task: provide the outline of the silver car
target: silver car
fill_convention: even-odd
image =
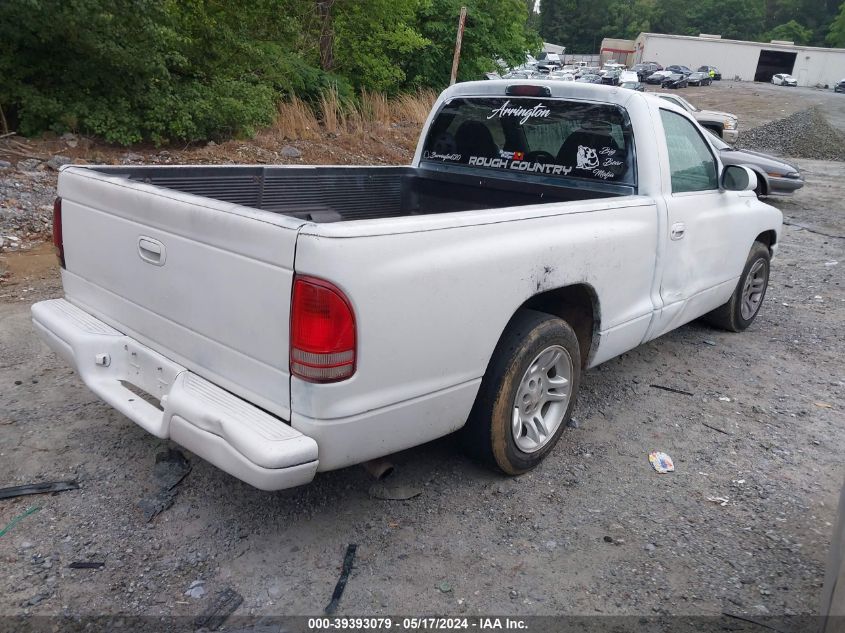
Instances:
[[[755,191],[758,196],[783,195],[789,195],[804,186],[804,181],[798,168],[776,157],[762,153],[744,149],[737,149],[726,143],[711,130],[707,130],[709,134],[709,140],[718,153],[724,165],[740,165],[752,169],[757,175],[758,185]]]

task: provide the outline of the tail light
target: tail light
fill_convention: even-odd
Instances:
[[[306,381],[320,383],[337,382],[348,378],[354,374],[356,362],[356,328],[353,310],[346,296],[334,285],[324,280],[305,276],[296,276],[294,280],[291,315],[290,369],[292,374]]]
[[[53,243],[56,249],[56,253],[59,259],[61,267],[65,269],[65,261],[63,245],[62,226],[62,201],[61,197],[57,197],[54,202],[53,209],[53,225],[52,229]]]

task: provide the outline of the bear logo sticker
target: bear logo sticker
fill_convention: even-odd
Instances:
[[[579,145],[578,148],[576,160],[577,162],[576,166],[578,169],[591,170],[597,168],[599,165],[599,159],[596,150],[592,148]]]

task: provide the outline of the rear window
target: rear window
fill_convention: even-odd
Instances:
[[[455,98],[444,104],[430,127],[423,149],[422,161],[457,164],[485,170],[529,173],[564,178],[577,178],[631,185],[635,184],[634,170],[633,139],[630,122],[624,110],[614,105],[536,98],[495,97],[491,98]]]

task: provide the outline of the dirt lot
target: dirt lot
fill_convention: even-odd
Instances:
[[[245,597],[238,614],[320,614],[330,599],[347,543],[358,543],[358,558],[339,610],[341,614],[716,614],[727,611],[751,617],[814,613],[817,609],[843,470],[845,387],[842,359],[845,354],[845,217],[845,163],[798,160],[808,183],[792,200],[774,201],[787,218],[765,305],[751,330],[737,336],[693,323],[586,373],[576,413],[577,428],[568,429],[554,453],[535,472],[516,479],[505,479],[472,464],[451,437],[395,456],[396,481],[421,487],[422,495],[407,501],[383,501],[367,494],[373,480],[359,467],[321,475],[309,486],[279,493],[257,492],[189,454],[193,470],[179,486],[174,505],[146,524],[137,503],[155,491],[154,457],[168,447],[95,398],[54,354],[38,341],[29,322],[29,304],[61,293],[50,247],[0,255],[9,273],[0,290],[0,485],[76,478],[80,490],[0,501],[0,528],[31,507],[40,507],[0,537],[0,614],[129,615],[195,614],[227,586]],[[701,106],[732,110],[744,126],[784,116],[818,102],[841,125],[845,97],[819,91],[727,83],[683,92]],[[664,450],[675,459],[676,473],[658,476],[646,460],[650,450]],[[68,569],[73,561],[103,561],[103,569]],[[184,595],[191,583],[204,580],[202,597]],[[688,395],[652,388],[653,383],[684,390]]]

